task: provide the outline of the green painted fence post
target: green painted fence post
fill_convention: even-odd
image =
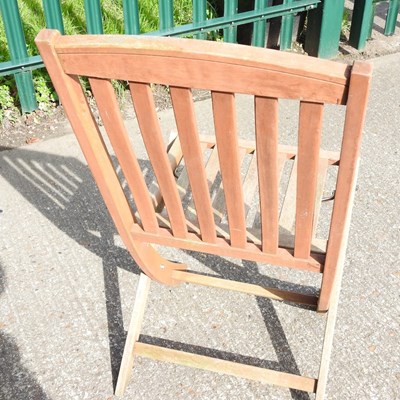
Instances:
[[[205,0],[193,0],[193,21],[195,26],[197,24],[195,23],[200,23],[206,20],[207,19],[207,15],[206,11],[207,1]],[[205,39],[206,35],[205,34],[200,32],[201,33],[196,33],[195,32],[194,37],[198,39]]]
[[[359,50],[364,49],[367,39],[371,36],[372,23],[374,15],[374,8],[372,0],[355,0],[354,5],[352,20],[349,39],[349,44]]]
[[[230,17],[238,13],[238,0],[225,0],[224,5],[224,17]],[[228,42],[233,43],[237,42],[237,27],[233,23],[230,27],[226,28],[224,28],[223,32],[223,37],[225,42]]]
[[[282,22],[280,36],[280,50],[284,50],[289,49],[292,47],[292,43],[293,27],[294,18],[293,14],[288,15],[282,16]],[[284,0],[283,4],[288,5],[289,5],[294,1],[292,0]]]
[[[16,0],[0,0],[0,8],[11,58],[12,61],[19,61],[28,58],[25,37],[23,31],[21,19],[19,14],[18,5]],[[14,74],[15,78],[22,111],[23,112],[30,112],[36,109],[37,105],[31,71],[24,71]]]
[[[84,5],[86,22],[87,26],[87,34],[103,34],[103,27],[101,7],[100,0],[84,0]]]
[[[344,9],[344,0],[324,0],[314,9],[308,12],[308,17],[305,47],[305,51],[310,55],[322,58],[333,58],[338,52],[342,21]]]
[[[397,16],[399,11],[400,5],[400,0],[390,0],[389,2],[389,6],[388,13],[386,19],[384,34],[389,36],[394,34],[397,20]]]
[[[252,45],[254,46],[261,47],[265,47],[266,31],[266,20],[263,19],[254,23],[253,28]],[[268,5],[268,0],[255,0],[255,4],[254,9],[257,10],[261,10],[267,7]]]
[[[174,26],[173,11],[173,0],[159,0],[159,6],[160,26],[160,30],[171,28]]]
[[[123,0],[124,25],[124,30],[125,34],[129,34],[134,35],[140,34],[140,24],[138,6],[138,0]]]
[[[59,30],[61,34],[64,34],[64,27],[61,10],[60,0],[43,0],[43,5],[46,23],[46,27],[50,29],[55,29]]]

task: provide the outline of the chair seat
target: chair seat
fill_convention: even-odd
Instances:
[[[291,146],[279,145],[278,166],[280,181],[281,201],[279,219],[279,248],[294,249],[294,241],[297,163],[297,147]],[[256,245],[261,246],[261,228],[257,168],[256,145],[254,141],[244,140],[239,140],[239,154],[241,162],[241,170],[245,207],[247,234],[247,241]],[[200,140],[205,166],[207,179],[212,201],[213,214],[218,237],[223,238],[229,242],[230,238],[222,179],[219,170],[218,154],[215,137],[201,135]],[[200,235],[200,230],[187,172],[180,147],[179,137],[169,145],[169,155],[176,179],[179,192],[184,208],[188,231]],[[326,254],[327,237],[317,237],[317,227],[320,223],[321,207],[327,187],[326,180],[330,168],[337,168],[340,154],[338,152],[320,151],[317,190],[315,201],[314,225],[311,251],[315,253]],[[171,229],[168,213],[159,191],[152,194],[160,227]],[[139,220],[139,214],[135,214]]]

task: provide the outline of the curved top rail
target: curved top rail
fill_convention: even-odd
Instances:
[[[39,33],[36,42],[52,42],[66,73],[107,78],[153,82],[173,85],[179,83],[188,87],[201,87],[217,91],[231,91],[268,96],[295,98],[304,100],[345,104],[347,100],[347,93],[352,66],[297,54],[234,44],[187,39],[174,38],[118,35],[85,35],[61,36],[56,30],[44,30]],[[212,73],[205,77],[202,71],[213,63]],[[290,87],[287,97],[281,90],[282,86]],[[150,68],[154,71],[150,75],[144,72]],[[234,76],[237,84],[231,84]],[[139,56],[142,67],[138,67]],[[187,83],[181,76],[186,75]],[[84,57],[87,63],[81,63]]]

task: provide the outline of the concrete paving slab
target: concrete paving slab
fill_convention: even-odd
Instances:
[[[130,317],[139,270],[124,248],[102,202],[74,137],[71,133],[62,137],[13,150],[0,152],[0,320],[0,399],[111,399]],[[400,271],[399,172],[400,76],[397,72],[400,64],[400,54],[373,60],[375,68],[362,151],[362,160],[330,371],[327,399],[400,399],[399,340],[400,307],[398,302]],[[250,296],[184,285],[176,289],[153,284],[143,330],[143,340],[152,343],[162,342],[180,348],[312,376],[317,374],[324,318],[306,310]],[[138,358],[133,375],[124,399],[313,399],[312,395],[291,391],[236,378]],[[194,253],[169,251],[166,256],[189,263],[191,269],[279,284],[290,276],[302,285],[300,275],[284,269],[273,269],[269,278],[265,274],[267,266],[203,256]],[[240,98],[238,107],[239,129],[244,136],[251,133],[249,98]],[[340,124],[333,122],[343,117],[339,112],[326,122],[325,129],[332,137],[324,143],[337,147]],[[210,108],[209,100],[196,104],[204,133],[212,131],[211,121],[201,118]],[[174,128],[172,111],[164,111],[159,115],[166,137]],[[283,104],[281,122],[284,127],[293,104]],[[291,142],[292,123],[287,125],[284,141]],[[137,128],[133,119],[127,122],[132,132]],[[133,135],[134,142],[139,146],[137,135]]]

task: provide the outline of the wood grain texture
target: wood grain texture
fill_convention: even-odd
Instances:
[[[215,358],[185,352],[148,344],[137,342],[134,348],[135,354],[140,356],[162,361],[170,362],[182,365],[206,370],[216,372],[222,372],[226,374],[271,384],[276,384],[285,387],[311,392],[315,392],[316,383],[315,379],[272,370],[262,368],[233,362]]]
[[[230,232],[230,239],[232,247],[237,247],[244,248],[246,241],[246,230],[244,208],[244,202],[241,178],[239,153],[238,149],[234,94],[213,92],[212,95],[212,101],[219,162],[223,185]]]
[[[247,241],[245,248],[232,247],[225,238],[217,237],[215,244],[211,243],[202,242],[198,235],[194,233],[188,232],[187,238],[183,239],[175,237],[168,228],[160,227],[159,234],[154,234],[144,231],[136,224],[132,226],[132,237],[137,240],[149,243],[159,244],[164,246],[180,248],[193,251],[199,251],[226,257],[232,257],[240,259],[245,259],[250,261],[261,262],[284,266],[291,268],[321,273],[324,265],[325,255],[318,252],[314,252],[306,259],[293,257],[293,251],[289,248],[279,248],[276,254],[265,253],[261,251],[261,246]]]
[[[319,160],[318,173],[316,192],[315,198],[314,211],[313,222],[312,237],[313,241],[316,236],[320,213],[322,202],[326,179],[328,167],[329,165],[328,160],[320,158]]]
[[[315,199],[318,176],[318,171],[320,144],[323,112],[323,104],[319,103],[309,103],[301,101],[300,106],[299,135],[298,139],[299,145],[297,172],[295,239],[295,256],[301,258],[307,258],[310,252],[311,246],[313,228]]]
[[[133,149],[119,109],[119,107],[112,84],[109,80],[103,80],[94,78],[90,78],[89,80],[93,94],[95,98],[98,109],[109,138],[128,184],[138,210],[141,220],[144,229],[154,233],[158,232],[158,225],[153,205],[140,167]]]
[[[302,75],[325,81],[346,85],[352,67],[343,64],[321,59],[307,57],[302,55],[233,44],[223,44],[216,42],[198,40],[194,42],[190,39],[137,36],[117,35],[98,36],[94,35],[77,36],[60,37],[57,41],[56,49],[59,54],[71,54],[75,53],[86,54],[117,54],[160,55],[185,59],[191,58],[224,62],[236,65],[243,65],[280,71],[290,74]]]
[[[255,101],[256,136],[259,189],[261,218],[262,236],[262,249],[266,252],[273,253],[277,252],[279,236],[278,217],[279,178],[278,173],[278,100],[275,98],[264,98],[256,96]]]
[[[130,82],[129,84],[135,110],[144,143],[154,170],[161,193],[166,206],[174,235],[182,238],[186,237],[187,229],[183,210],[176,184],[170,165],[165,145],[163,141],[161,130],[158,119],[150,86],[149,84]]]
[[[173,271],[173,278],[179,281],[206,286],[245,293],[257,296],[265,297],[281,301],[286,301],[316,307],[318,297],[313,296],[271,288],[263,287],[259,285],[235,281],[219,278],[183,271]]]
[[[231,92],[271,97],[294,99],[302,98],[307,101],[320,101],[336,104],[344,104],[347,97],[347,87],[339,84],[293,74],[289,75],[278,71],[202,60],[142,55],[92,54],[86,53],[84,54],[60,54],[60,59],[67,73],[110,79],[114,78],[129,81],[162,83],[167,85],[197,88],[207,88],[216,92]],[[204,70],[212,70],[212,74],[204,74]],[[88,62],[94,66],[90,66],[82,61]],[[285,81],[286,85],[282,85],[281,81]],[[155,64],[158,68],[154,69]]]
[[[192,95],[190,89],[174,87],[170,87],[170,92],[176,121],[185,162],[186,169],[189,179],[193,197],[202,238],[207,242],[214,243],[216,239],[216,235],[209,191],[206,177],[202,151],[198,135],[195,117]]]
[[[345,234],[346,221],[350,212],[350,208],[352,204],[350,187],[353,187],[357,176],[357,169],[362,133],[366,112],[369,87],[371,81],[372,67],[368,64],[359,62],[355,62],[351,76],[348,103],[346,113],[340,160],[334,204],[333,209],[325,269],[321,289],[319,307],[320,311],[329,309],[330,298],[330,294],[332,290],[338,266],[338,260],[342,247],[346,245]]]
[[[279,216],[279,226],[285,233],[289,233],[294,232],[294,225],[296,217],[296,189],[298,160],[297,155],[292,164],[292,168],[290,174],[287,186],[285,193],[283,202]]]

